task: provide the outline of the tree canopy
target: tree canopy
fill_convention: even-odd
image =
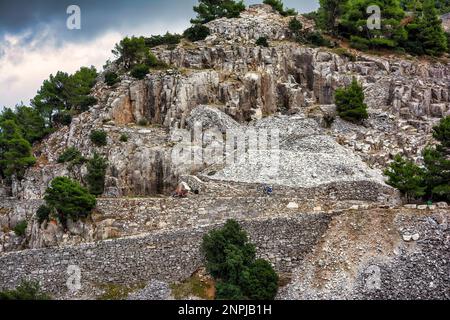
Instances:
[[[236,300],[244,298],[258,300],[267,300],[274,299],[278,289],[278,276],[269,263],[263,260],[255,260],[256,254],[255,246],[249,242],[248,235],[235,220],[229,220],[222,229],[214,230],[203,237],[202,250],[205,255],[207,263],[207,270],[217,281],[217,299],[229,299]]]
[[[213,20],[224,17],[229,18],[235,18],[239,17],[240,13],[246,9],[245,5],[243,1],[227,0],[199,0],[198,6],[194,6],[194,10],[197,14],[197,18],[190,20],[194,24],[204,24]]]
[[[46,190],[44,198],[48,207],[56,213],[59,220],[63,225],[66,225],[68,217],[69,218],[75,221],[80,218],[84,218],[88,216],[96,205],[96,200],[95,196],[91,195],[88,190],[81,186],[78,182],[66,177],[56,177],[51,183],[50,187]]]
[[[3,120],[0,124],[0,175],[9,180],[14,176],[19,179],[22,179],[26,169],[35,164],[36,160],[32,154],[32,150],[31,145],[22,135],[21,129],[14,120]]]
[[[362,86],[357,82],[356,78],[353,78],[352,83],[349,88],[340,88],[336,90],[335,95],[335,101],[337,109],[339,116],[345,120],[352,122],[360,122],[368,118],[367,106],[364,102],[365,97]]]

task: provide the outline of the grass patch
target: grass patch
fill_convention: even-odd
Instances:
[[[198,274],[194,274],[192,277],[180,283],[172,284],[170,287],[172,291],[172,295],[178,300],[185,299],[192,296],[200,298],[206,300],[214,300],[215,296],[215,286],[213,280],[209,279],[202,279]]]
[[[106,284],[98,285],[99,288],[104,291],[103,294],[98,297],[97,300],[123,300],[125,299],[132,293],[145,288],[145,284],[127,285],[114,284],[110,283],[111,284]]]

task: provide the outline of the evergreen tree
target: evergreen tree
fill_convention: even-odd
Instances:
[[[83,67],[73,75],[58,71],[55,76],[51,75],[48,80],[45,80],[39,91],[32,101],[32,105],[46,121],[46,125],[49,127],[60,124],[67,124],[67,119],[71,120],[70,112],[83,112],[96,103],[96,98],[89,96],[91,90],[96,82],[97,72],[94,67],[89,68]]]
[[[50,187],[46,190],[44,198],[48,207],[57,214],[59,220],[65,227],[69,218],[75,221],[81,218],[85,218],[89,215],[96,205],[96,198],[92,195],[76,181],[70,179],[65,177],[59,177],[52,180]]]
[[[28,107],[21,105],[22,106],[17,106],[15,111],[9,108],[5,108],[0,115],[0,122],[7,120],[11,120],[15,122],[18,126],[23,137],[31,144],[42,139],[46,135],[52,131],[46,127],[45,120],[36,109]]]
[[[349,0],[319,0],[320,6],[318,13],[318,18],[319,26],[324,30],[334,34],[337,32],[337,21],[341,16],[348,1]]]
[[[419,167],[412,162],[405,159],[399,155],[397,155],[394,160],[394,161],[385,172],[385,175],[389,177],[388,184],[405,194],[408,200],[415,198],[419,198],[425,195],[425,188],[423,185],[424,170]]]
[[[96,196],[100,196],[104,193],[104,189],[106,172],[108,165],[107,161],[102,157],[95,152],[93,158],[88,161],[87,166],[87,170],[88,172],[86,176],[86,180],[88,185],[88,189],[90,193]]]
[[[424,152],[424,160],[427,170],[424,182],[427,188],[427,195],[432,198],[439,200],[450,201],[450,116],[445,117],[447,118],[442,119],[438,125],[433,128],[433,137],[440,143],[434,148],[427,148]]]
[[[264,0],[263,3],[268,5],[272,6],[272,8],[280,13],[281,15],[286,16],[293,16],[299,14],[293,9],[286,9],[285,10],[284,5],[282,0]]]
[[[47,124],[52,125],[52,120],[55,113],[70,109],[69,100],[69,74],[60,71],[55,75],[50,75],[49,79],[45,80],[37,94],[32,101],[32,104],[46,120]]]
[[[216,299],[235,300],[249,299],[260,300],[269,300],[275,298],[278,288],[278,276],[271,265],[267,261],[261,260],[255,260],[256,253],[255,246],[248,241],[248,237],[236,221],[228,220],[224,227],[218,230],[213,230],[203,238],[202,250],[206,256],[207,268],[217,282],[217,288]]]
[[[147,58],[149,54],[149,49],[146,45],[146,41],[144,37],[125,37],[121,42],[117,44],[112,52],[118,58],[118,62],[122,62],[127,70],[138,64],[142,64]]]
[[[422,16],[419,20],[418,25],[420,31],[417,36],[417,43],[421,43],[425,54],[432,56],[439,56],[446,52],[448,49],[447,37],[443,29],[441,20],[438,16],[438,13],[435,7],[434,0],[425,0],[423,6],[423,12]]]
[[[336,90],[335,95],[335,101],[337,108],[338,113],[341,118],[348,121],[353,122],[359,123],[363,120],[368,118],[367,106],[364,102],[365,97],[362,86],[358,84],[356,78],[353,78],[352,85],[348,88],[341,88]]]
[[[18,179],[22,179],[26,169],[35,164],[36,160],[32,154],[32,149],[30,143],[25,139],[23,137],[20,129],[14,120],[5,120],[0,123],[0,174],[9,180],[15,175]]]
[[[235,18],[239,17],[240,13],[245,10],[245,5],[243,1],[227,0],[199,0],[198,6],[194,6],[194,10],[197,14],[197,18],[190,20],[194,24],[204,24],[211,21],[222,17],[231,18]]]
[[[433,136],[436,140],[440,142],[440,146],[444,149],[448,156],[449,154],[450,156],[450,116],[446,116],[448,117],[443,118],[438,125],[433,128]]]
[[[450,155],[444,153],[442,148],[439,146],[436,148],[428,148],[425,150],[423,155],[426,168],[427,169],[424,177],[424,183],[428,197],[434,200],[450,201]]]
[[[371,0],[349,0],[346,4],[339,25],[340,32],[345,36],[349,38],[354,36],[354,40],[367,39],[370,48],[396,48],[399,44],[407,40],[407,32],[402,24],[405,14],[398,0],[379,0],[375,2]],[[370,30],[367,25],[367,21],[369,17],[366,11],[368,7],[375,4],[381,8],[381,29]]]

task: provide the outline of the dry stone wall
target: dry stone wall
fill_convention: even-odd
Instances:
[[[68,247],[22,251],[15,253],[10,253],[0,256],[0,290],[14,287],[23,279],[36,280],[40,282],[44,290],[56,297],[70,295],[66,283],[69,276],[67,272],[69,266],[74,265],[81,269],[82,290],[88,291],[94,286],[108,283],[121,284],[133,284],[147,282],[153,279],[172,282],[184,279],[190,276],[203,264],[200,248],[202,236],[217,225],[203,228],[182,229],[100,242]],[[271,260],[278,272],[290,272],[314,246],[328,227],[331,217],[325,214],[305,214],[291,219],[280,218],[242,222],[243,227],[247,230],[252,240],[257,246],[259,256]]]

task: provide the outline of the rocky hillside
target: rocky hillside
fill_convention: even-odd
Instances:
[[[389,56],[374,56],[364,53],[303,46],[290,40],[289,21],[265,5],[253,5],[237,19],[220,19],[207,23],[212,34],[203,41],[193,43],[183,40],[177,47],[160,46],[153,49],[154,54],[171,68],[150,73],[142,81],[122,74],[120,83],[110,87],[101,79],[92,92],[99,104],[74,118],[72,124],[55,132],[34,149],[37,165],[28,170],[24,180],[15,182],[10,190],[1,190],[0,226],[0,288],[11,287],[22,277],[43,279],[43,286],[61,298],[93,297],[99,292],[94,283],[113,281],[126,285],[153,281],[171,283],[188,277],[202,266],[197,244],[205,231],[229,218],[243,221],[263,253],[291,282],[279,292],[282,299],[319,298],[430,298],[449,299],[450,236],[448,222],[450,213],[445,202],[431,208],[412,206],[403,209],[399,193],[386,184],[382,172],[394,155],[401,153],[420,160],[422,148],[432,142],[431,129],[443,117],[450,114],[450,64]],[[39,225],[34,215],[51,180],[59,176],[69,176],[83,182],[86,166],[73,168],[56,160],[67,147],[75,147],[87,158],[98,152],[109,160],[105,190],[94,215],[85,221],[69,222],[67,231],[56,223]],[[278,148],[268,151],[245,149],[245,157],[231,164],[176,162],[172,154],[180,145],[178,130],[194,128],[198,121],[203,122],[203,130],[212,129],[224,135],[228,130],[280,132]],[[334,96],[335,89],[350,84],[354,76],[363,86],[370,115],[363,125],[351,124],[337,117]],[[61,269],[70,262],[86,267],[86,284],[82,292],[72,296],[64,287]],[[363,288],[367,267],[378,266],[383,278],[381,288],[371,292]],[[197,192],[186,199],[171,199],[170,194],[181,181]],[[97,128],[108,133],[108,146],[97,148],[88,137]],[[19,238],[10,231],[23,218],[29,221],[26,238]],[[273,198],[262,198],[257,186],[265,183],[274,185]],[[269,38],[270,47],[256,46],[256,40],[262,36]],[[100,276],[99,267],[109,255],[108,272]],[[313,30],[315,24],[299,15],[306,30]],[[271,165],[274,153],[280,161],[275,171]],[[120,278],[124,271],[131,271],[135,278]],[[40,249],[35,251],[9,252],[22,249]],[[151,294],[154,282],[145,291]],[[55,265],[66,253],[68,258]]]

